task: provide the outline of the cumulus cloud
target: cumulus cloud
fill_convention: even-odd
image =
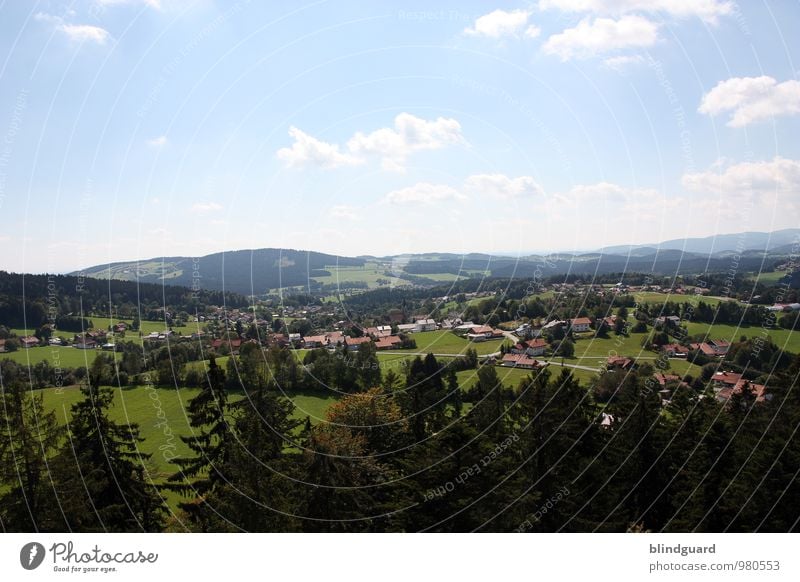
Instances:
[[[412,186],[392,191],[385,196],[385,201],[397,205],[430,205],[436,202],[447,200],[463,200],[467,198],[454,188],[446,185],[421,182]]]
[[[152,147],[157,148],[163,147],[167,142],[167,138],[164,134],[151,139],[147,140],[147,144]]]
[[[507,200],[519,197],[535,197],[544,195],[544,190],[531,176],[523,176],[512,178],[502,174],[482,174],[468,177],[464,183],[465,190],[476,194]]]
[[[193,213],[202,214],[219,211],[224,208],[219,204],[214,202],[199,202],[192,205],[191,210]]]
[[[537,37],[541,30],[533,24],[527,25],[531,13],[529,10],[519,9],[508,11],[498,9],[477,18],[473,25],[464,30],[464,34],[468,36],[481,36],[496,39],[509,36],[518,37],[524,31],[525,36]]]
[[[758,77],[733,78],[720,82],[709,92],[703,96],[698,112],[714,116],[726,112],[731,112],[731,117],[727,124],[731,127],[742,127],[758,121],[784,115],[795,115],[800,113],[800,82],[793,80],[778,83],[774,78],[767,76]]]
[[[289,133],[295,141],[292,146],[278,150],[277,156],[289,166],[316,165],[325,168],[332,168],[363,163],[368,156],[376,156],[381,159],[383,168],[402,171],[409,155],[417,151],[439,149],[447,146],[466,143],[462,135],[460,123],[456,119],[442,117],[429,121],[407,113],[401,113],[394,118],[394,127],[386,127],[368,133],[358,132],[349,139],[346,146],[347,152],[341,151],[339,145],[321,141],[303,132],[295,127],[290,128]]]
[[[556,9],[566,12],[583,12],[604,15],[620,15],[632,12],[640,12],[661,13],[680,18],[691,17],[697,17],[709,23],[716,23],[719,17],[731,14],[734,10],[734,4],[726,0],[540,0],[539,9]]]
[[[278,150],[277,157],[290,167],[296,167],[306,165],[315,165],[325,168],[332,168],[356,165],[363,161],[356,157],[339,151],[339,146],[319,140],[307,134],[295,127],[290,127],[289,135],[295,140],[291,147],[282,148]]]
[[[380,156],[383,169],[402,170],[407,158],[411,153],[422,150],[433,150],[452,145],[465,143],[459,122],[455,119],[440,117],[430,122],[407,113],[402,113],[395,117],[393,128],[382,128],[367,134],[358,132],[349,140],[347,146],[351,153],[358,155],[370,154]]]
[[[720,165],[716,164],[708,171],[685,174],[682,178],[682,185],[689,191],[720,194],[735,197],[749,196],[755,194],[776,193],[786,195],[790,198],[795,198],[800,191],[800,161],[784,158],[779,156],[770,161],[743,162],[736,164]]]
[[[101,45],[106,43],[110,37],[110,33],[106,30],[98,26],[66,23],[62,17],[40,12],[34,15],[34,19],[41,22],[45,22],[53,25],[57,31],[63,34],[73,41],[78,42],[94,42]],[[71,11],[69,15],[75,15]]]
[[[549,37],[542,49],[547,53],[557,55],[564,61],[574,58],[585,58],[626,49],[651,47],[657,42],[659,25],[641,16],[633,15],[626,15],[617,20],[610,18],[583,19],[574,27]]]

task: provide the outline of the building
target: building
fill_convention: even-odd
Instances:
[[[570,327],[573,332],[584,332],[589,331],[592,321],[587,317],[581,317],[579,318],[575,318],[570,320]]]
[[[546,364],[540,362],[523,354],[515,354],[505,354],[499,364],[504,367],[510,367],[526,369],[537,369],[545,366]]]
[[[414,332],[434,331],[437,329],[437,325],[434,319],[428,319],[421,319],[416,321],[414,325]]]
[[[726,355],[730,346],[729,342],[722,340],[710,340],[707,342],[717,356],[722,356]]]
[[[712,385],[715,390],[720,390],[724,388],[734,388],[741,380],[743,375],[728,371],[718,371],[711,378]]]
[[[363,336],[361,337],[345,337],[344,341],[346,346],[348,350],[355,351],[363,344],[372,341],[368,336]]]
[[[656,318],[655,323],[662,326],[670,326],[679,327],[681,323],[681,318],[673,315],[674,316],[661,316]]]
[[[327,346],[327,339],[325,335],[317,335],[315,336],[308,336],[303,338],[303,347],[306,349],[312,349]]]
[[[39,339],[34,336],[27,336],[20,338],[20,345],[24,348],[30,348],[35,347],[39,345]]]
[[[666,344],[661,347],[661,351],[669,358],[687,358],[689,351],[690,351],[688,347],[678,344],[673,343],[669,344]]]
[[[95,349],[97,345],[93,339],[87,338],[79,338],[73,343],[73,347],[77,349],[82,349],[86,350],[91,349]]]
[[[755,401],[760,403],[771,399],[772,395],[766,393],[766,386],[754,383],[744,379],[740,379],[735,385],[725,387],[720,389],[716,396],[718,400],[723,402],[728,400],[735,394],[740,394],[744,391],[755,397]]]
[[[512,354],[520,353],[532,357],[543,355],[548,345],[546,341],[542,339],[533,339],[527,341],[521,342],[515,345],[511,350]]]
[[[690,349],[698,351],[704,355],[710,357],[714,357],[719,356],[712,346],[705,342],[701,343],[694,343],[690,344]]]
[[[395,336],[389,336],[387,337],[383,337],[376,340],[375,344],[377,350],[384,350],[397,349],[402,345],[402,341],[399,337]]]
[[[632,369],[634,362],[632,359],[626,357],[620,356],[609,356],[607,359],[607,369],[629,370]]]

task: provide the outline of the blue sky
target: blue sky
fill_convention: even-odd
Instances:
[[[211,0],[92,0],[0,3],[0,263],[0,269],[31,272],[64,271],[109,261],[266,247],[298,248],[351,255],[420,252],[516,252],[593,249],[606,245],[798,226],[800,183],[800,83],[798,77],[800,5],[795,2],[735,2],[727,0],[549,0],[534,2],[215,2]]]

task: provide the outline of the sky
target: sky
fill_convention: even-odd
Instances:
[[[725,0],[349,1],[84,0],[71,2],[0,1],[0,269],[19,272],[65,272],[107,262],[268,247],[311,250],[351,256],[436,252],[518,253],[589,250],[609,245],[654,243],[665,239],[800,227],[800,51],[798,2]]]

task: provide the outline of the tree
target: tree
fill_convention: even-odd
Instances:
[[[216,364],[216,359],[212,356],[209,362],[207,381],[201,392],[189,402],[187,411],[193,435],[180,437],[194,455],[173,460],[181,468],[178,472],[169,477],[167,488],[195,498],[190,502],[179,503],[180,508],[186,512],[191,520],[202,529],[206,529],[213,513],[205,502],[205,497],[212,493],[226,481],[222,471],[228,460],[232,444],[231,432],[225,415],[228,410],[227,394],[225,388],[225,372]]]
[[[57,452],[65,431],[58,423],[55,413],[45,411],[41,394],[28,393],[20,381],[2,385],[0,400],[3,412],[3,420],[0,424],[0,495],[0,527],[5,531],[29,532],[34,531],[64,531],[64,523],[59,511],[50,480],[48,462]]]
[[[67,443],[53,463],[56,485],[69,528],[76,531],[152,532],[161,530],[166,509],[162,496],[144,467],[151,455],[140,452],[139,445],[142,441],[137,424],[119,424],[108,418],[113,399],[112,389],[101,387],[101,380],[105,375],[105,361],[98,356],[89,371],[88,382],[80,389],[84,399],[72,405],[70,422],[67,427]]]

